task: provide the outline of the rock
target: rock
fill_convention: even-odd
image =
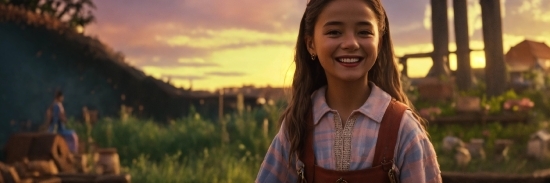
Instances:
[[[466,144],[466,147],[470,153],[471,157],[474,158],[478,158],[483,160],[486,158],[486,154],[484,148],[483,149],[484,140],[482,139],[472,139],[471,138],[470,143]]]
[[[466,148],[460,146],[456,148],[455,159],[457,163],[458,166],[463,167],[467,166],[468,164],[471,160],[471,156],[469,152]]]
[[[446,136],[443,140],[443,146],[442,144],[443,151],[447,152],[451,152],[458,144],[462,142],[459,138],[452,136]]]

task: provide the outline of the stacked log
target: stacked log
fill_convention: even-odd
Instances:
[[[131,183],[131,177],[128,173],[120,175],[120,167],[118,154],[115,148],[103,149],[97,149],[95,155],[97,167],[101,167],[103,171],[99,174],[84,174],[86,170],[87,155],[75,155],[71,153],[63,137],[55,134],[43,133],[19,133],[11,136],[5,147],[6,158],[10,165],[4,164],[0,162],[0,183],[98,183]]]
[[[37,178],[32,179],[28,179],[26,180],[31,180],[32,182],[33,183],[62,183],[62,180],[60,178],[56,177],[39,177]]]
[[[56,175],[58,174],[58,170],[56,165],[52,160],[46,161],[43,160],[39,161],[30,161],[27,165],[27,170],[31,172],[33,172],[34,175],[40,175],[38,176],[45,175]]]
[[[53,160],[61,172],[68,172],[75,173],[76,171],[75,167],[73,164],[74,161],[71,153],[66,143],[62,137],[58,135],[54,134],[43,133],[35,136],[33,143],[27,155],[29,160],[33,161],[38,160]]]
[[[25,159],[28,162],[17,162],[12,166],[6,164],[0,163],[0,183],[61,183],[61,179],[55,176],[57,173],[57,169],[53,161],[29,161]]]
[[[84,174],[80,173],[60,173],[56,175],[52,175],[40,174],[42,175],[34,174],[29,176],[21,177],[18,175],[18,171],[15,170],[15,167],[4,164],[0,162],[0,183],[131,183],[131,177],[129,174],[113,175],[115,174],[107,175]]]
[[[16,170],[14,167],[4,164],[0,162],[0,174],[2,177],[4,183],[18,183],[21,181],[19,175],[18,175]]]
[[[9,164],[15,164],[16,162],[37,161],[46,161],[53,160],[59,170],[63,172],[76,172],[73,162],[72,154],[70,153],[66,143],[63,138],[55,134],[43,133],[18,133],[12,135],[9,139],[5,147],[6,153],[6,162]]]

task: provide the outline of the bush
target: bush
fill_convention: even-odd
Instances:
[[[165,125],[149,120],[142,120],[130,117],[126,120],[105,118],[96,123],[91,132],[91,138],[101,147],[113,147],[117,148],[123,168],[126,172],[130,173],[134,182],[253,182],[255,178],[267,149],[278,130],[279,126],[276,121],[279,113],[278,106],[265,106],[262,108],[248,111],[241,114],[229,114],[225,116],[226,126],[230,139],[229,143],[222,143],[221,127],[220,123],[204,120],[197,113],[193,113],[187,117]],[[69,125],[69,128],[75,129],[82,139],[86,139],[86,125],[72,121]],[[264,119],[269,122],[264,128]]]

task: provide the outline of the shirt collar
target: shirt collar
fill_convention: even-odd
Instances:
[[[368,83],[371,88],[371,92],[366,102],[359,108],[352,112],[359,112],[377,122],[380,123],[385,112],[387,107],[391,100],[391,96],[371,82]],[[322,117],[327,113],[333,110],[327,105],[325,97],[327,86],[323,86],[314,92],[311,97],[313,106],[313,115],[314,125],[317,125]]]

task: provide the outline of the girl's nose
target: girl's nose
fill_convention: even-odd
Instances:
[[[354,34],[346,34],[348,35],[344,36],[343,41],[341,45],[341,48],[348,51],[354,51],[358,49],[359,49],[359,44],[357,38]]]

